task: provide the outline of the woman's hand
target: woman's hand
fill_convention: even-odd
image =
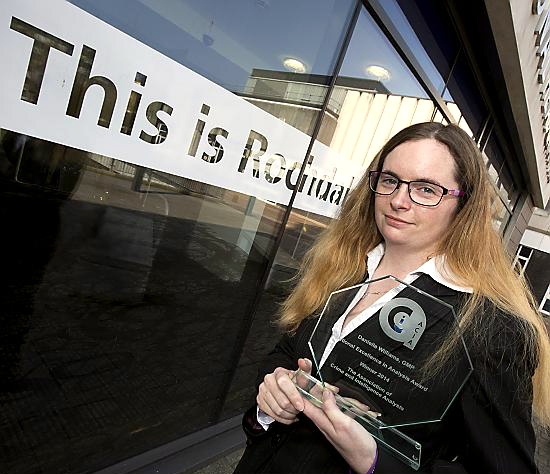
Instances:
[[[260,388],[256,399],[259,409],[277,421],[284,424],[291,424],[297,421],[296,415],[300,412],[304,411],[304,400],[291,379],[295,373],[294,371],[278,367],[275,371],[265,376]],[[298,359],[298,367],[305,372],[311,373],[312,364],[309,359]]]
[[[374,461],[377,447],[375,440],[360,424],[349,416],[341,412],[337,406],[334,396],[330,390],[324,390],[323,395],[323,404],[320,409],[307,400],[304,400],[304,414],[311,419],[329,441],[339,452],[353,470],[360,473],[368,471]]]

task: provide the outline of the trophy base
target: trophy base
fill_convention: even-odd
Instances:
[[[378,445],[383,447],[388,450],[395,456],[403,462],[416,470],[420,468],[421,450],[421,444],[406,435],[395,428],[386,425],[379,418],[380,414],[363,409],[357,404],[353,403],[349,400],[334,393],[337,405],[341,411],[350,416],[363,426],[377,441]],[[300,392],[302,396],[318,407],[322,407],[322,394],[324,390],[330,390],[330,387],[309,374],[298,369],[292,380],[294,384]]]

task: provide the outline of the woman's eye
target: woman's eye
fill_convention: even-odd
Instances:
[[[394,185],[397,183],[397,179],[389,177],[385,177],[383,178],[382,179],[382,183],[385,184],[390,185]]]
[[[417,191],[423,194],[430,195],[437,195],[441,194],[441,190],[434,186],[426,183],[420,183],[415,187]]]

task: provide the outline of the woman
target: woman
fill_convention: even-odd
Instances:
[[[243,425],[250,441],[235,473],[372,473],[403,473],[416,471],[377,445],[376,440],[356,421],[339,411],[331,391],[325,390],[321,409],[301,397],[290,379],[297,368],[311,372],[308,343],[318,314],[332,291],[389,274],[412,285],[428,288],[432,294],[450,295],[448,299],[457,309],[461,334],[469,350],[474,370],[442,421],[401,430],[423,445],[420,472],[471,473],[537,473],[534,460],[535,438],[531,422],[532,409],[542,423],[550,425],[550,345],[547,332],[524,280],[515,272],[492,223],[492,202],[496,198],[481,156],[473,141],[458,126],[424,123],[410,126],[391,138],[378,155],[372,167],[348,197],[337,220],[333,221],[304,259],[297,285],[283,306],[280,321],[286,333],[259,370],[257,407],[245,414]],[[404,289],[393,280],[383,279],[369,284],[365,293],[357,296],[344,313],[333,317],[332,333],[324,353],[330,354],[335,345]],[[462,339],[449,333],[429,360],[427,371],[447,370]]]

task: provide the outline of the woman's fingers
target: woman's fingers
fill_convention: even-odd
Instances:
[[[260,409],[265,413],[270,416],[277,421],[284,424],[290,424],[297,421],[296,415],[283,409],[277,402],[269,392],[260,393],[260,392],[257,397],[257,403]]]
[[[373,437],[358,423],[348,416],[341,412],[337,405],[334,395],[330,390],[324,390],[322,396],[323,405],[319,408],[307,401],[305,405],[304,414],[310,418],[320,430],[331,444],[335,447],[354,470],[360,472],[366,472],[370,467],[375,457],[376,449],[376,443]]]
[[[314,404],[308,400],[305,403],[304,413],[307,417],[311,419],[324,435],[330,440],[335,436],[335,432],[334,427],[332,421],[328,417],[325,411],[324,399],[323,404],[319,407]]]
[[[312,365],[313,365],[310,359],[306,358],[301,358],[299,359],[298,360],[298,367],[303,371],[309,374],[311,374],[312,369]]]
[[[310,403],[308,403],[303,413],[310,418],[325,434],[330,439],[336,435],[336,431],[349,420],[352,421],[348,416],[341,412],[336,403],[334,396],[330,390],[324,390],[320,397],[319,397],[323,402],[321,407],[317,407]]]
[[[324,390],[322,397],[323,403],[322,407],[323,411],[327,417],[333,425],[342,423],[343,420],[349,419],[338,407],[333,393],[329,390]]]
[[[281,369],[277,368],[274,372],[272,377],[266,382],[271,393],[282,408],[294,414],[303,410],[304,406],[302,397],[291,378],[295,373],[286,369]]]
[[[260,409],[276,420],[283,423],[291,423],[296,421],[296,416],[298,412],[303,411],[304,403],[300,394],[291,379],[294,372],[287,369],[277,368],[274,372],[265,376],[264,381],[260,386],[257,398],[257,402]]]
[[[348,397],[342,397],[345,402],[351,406],[363,411],[364,413],[370,412],[370,407],[367,405],[355,399]]]
[[[339,391],[340,390],[339,387],[330,384],[325,382],[325,388],[329,389],[332,393],[337,394]]]

